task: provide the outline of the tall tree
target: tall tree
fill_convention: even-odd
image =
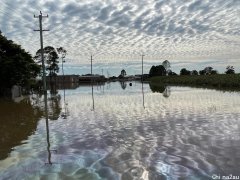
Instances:
[[[67,53],[66,49],[62,48],[64,47],[61,47],[57,48],[58,55],[59,53],[63,59],[64,58],[65,58]]]
[[[198,75],[198,71],[196,70],[194,70],[190,72],[192,73],[190,74],[194,75]]]
[[[123,77],[127,76],[126,75],[126,72],[123,68],[121,71],[122,78]]]
[[[178,75],[176,73],[171,70],[169,70],[168,73],[169,76],[173,76]]]
[[[65,63],[64,57],[65,59],[67,52],[63,47],[59,47],[58,49],[57,47],[57,51],[60,56],[61,54],[62,64],[62,75],[64,75],[63,63]]]
[[[169,73],[171,66],[169,61],[167,60],[166,60],[162,62],[163,67],[166,69],[167,75]]]
[[[205,70],[200,70],[199,73],[201,75],[205,75],[206,74]]]
[[[229,66],[226,67],[226,69],[225,73],[228,74],[235,74],[235,72],[234,67],[229,65]]]
[[[4,36],[2,35],[0,30],[0,79],[1,89],[7,88],[11,88],[15,84],[23,86],[27,86],[30,84],[30,80],[34,78],[38,75],[40,71],[40,67],[34,61],[31,55],[23,49],[22,49],[20,45],[15,44],[13,41],[9,40]]]
[[[218,72],[217,70],[212,70],[211,73],[211,75],[215,75],[219,73]]]
[[[166,74],[166,68],[165,70],[164,66],[160,65],[156,66],[152,66],[149,72],[149,77],[158,76],[165,76]]]
[[[212,67],[205,67],[204,69],[199,71],[199,74],[202,75],[213,75],[218,73],[216,69],[215,71]]]
[[[46,66],[46,70],[48,71],[48,75],[51,76],[55,76],[59,71],[59,65],[58,67],[59,60],[58,62],[59,57],[57,52],[54,47],[48,46],[43,49],[44,62],[45,61],[47,65]],[[40,49],[36,52],[36,56],[34,57],[40,64],[41,60],[41,49]]]
[[[180,71],[180,75],[190,75],[192,73],[190,71],[185,68],[182,68]]]
[[[211,73],[213,69],[212,67],[206,67],[204,70],[206,74],[207,75],[211,74]]]

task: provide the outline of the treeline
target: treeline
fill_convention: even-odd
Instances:
[[[185,69],[187,68],[182,68],[180,71],[180,75],[212,75],[219,74],[217,70],[216,70],[211,67],[208,67],[204,68],[205,69],[199,71],[199,72],[196,70],[192,70],[192,71]],[[228,74],[235,74],[235,71],[233,66],[227,66],[226,69],[225,73]]]
[[[235,71],[233,66],[227,66],[226,69],[225,74],[219,74],[217,70],[215,70],[211,67],[207,67],[202,70],[198,71],[194,70],[190,71],[185,68],[180,69],[180,75],[178,75],[170,70],[170,63],[165,61],[161,64],[163,65],[156,66],[152,66],[149,72],[150,82],[153,85],[161,86],[166,84],[171,85],[180,85],[195,86],[213,88],[218,89],[239,90],[240,86],[240,78],[239,74],[235,74]]]
[[[36,78],[37,76],[40,72],[40,66],[33,60],[32,56],[18,45],[12,41],[7,39],[6,37],[2,35],[1,30],[0,32],[0,85],[0,95],[5,95],[7,90],[8,91],[14,85],[18,85],[24,87],[28,87],[31,83],[32,79]]]
[[[170,63],[168,60],[166,60],[160,65],[156,66],[152,66],[149,72],[149,77],[160,76],[164,76],[168,75],[169,76],[173,76],[178,75],[178,74],[174,72],[169,68],[171,68]],[[207,67],[202,70],[199,71],[195,70],[187,70],[186,68],[182,68],[180,71],[179,75],[214,75],[219,74],[217,70],[216,70],[211,67]],[[235,71],[233,66],[227,66],[226,69],[225,74],[235,74]]]
[[[153,77],[150,79],[150,83],[157,85],[170,85],[191,86],[212,88],[217,89],[236,90],[240,90],[240,78],[239,74],[218,74],[214,75],[188,75],[168,76],[161,76]]]
[[[4,36],[2,34],[0,30],[0,89],[0,96],[10,95],[11,93],[10,91],[13,85],[16,85],[22,87],[26,90],[30,89],[36,82],[36,77],[41,76],[42,72],[41,53],[40,48],[36,53],[35,57],[32,57],[30,53],[26,52],[21,46],[15,43],[11,40],[9,40]],[[46,64],[45,67],[47,75],[51,76],[56,76],[59,71],[59,59],[61,58],[63,64],[67,52],[64,48],[60,47],[55,49],[54,47],[48,46],[43,49],[43,54],[44,60]]]

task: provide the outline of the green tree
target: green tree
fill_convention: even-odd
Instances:
[[[205,70],[200,70],[199,73],[201,75],[205,75],[206,74]]]
[[[65,59],[67,52],[63,47],[59,47],[58,49],[57,47],[57,51],[60,56],[61,54],[62,64],[62,73],[64,76],[63,63],[65,63],[64,57]]]
[[[122,78],[123,77],[127,76],[126,75],[126,72],[123,68],[121,71]]]
[[[9,40],[4,36],[2,34],[0,30],[0,79],[1,89],[3,92],[5,88],[10,88],[14,85],[19,85],[25,87],[29,86],[32,79],[34,78],[40,73],[40,69],[39,65],[35,63],[31,55],[23,49],[22,49],[20,45],[15,44],[13,41]]]
[[[170,70],[168,72],[169,77],[170,76],[175,76],[178,75],[174,72]]]
[[[180,71],[180,75],[190,75],[192,73],[190,71],[185,68],[182,68]]]
[[[44,62],[45,60],[46,64],[46,71],[48,71],[48,75],[52,77],[52,76],[56,76],[59,71],[59,65],[58,67],[59,60],[58,62],[59,57],[57,52],[54,47],[48,46],[43,49]],[[41,49],[40,49],[36,52],[36,56],[34,57],[40,64],[41,60]]]
[[[198,75],[198,71],[196,70],[194,70],[190,73],[193,75]]]
[[[204,71],[206,72],[206,75],[208,75],[212,73],[213,68],[211,67],[205,67]]]
[[[62,47],[61,47],[57,48],[58,55],[59,54],[61,54],[61,57],[64,58],[66,57],[67,51]]]
[[[218,71],[216,70],[212,70],[211,73],[213,75],[218,74]]]
[[[163,65],[159,65],[157,66],[152,66],[149,72],[149,77],[160,76],[165,76],[166,74],[166,70]]]
[[[199,71],[199,74],[202,75],[211,75],[218,74],[217,70],[215,70],[211,67],[205,67],[204,69]]]
[[[235,74],[235,72],[234,67],[229,65],[229,66],[226,67],[226,69],[225,73],[228,74]]]

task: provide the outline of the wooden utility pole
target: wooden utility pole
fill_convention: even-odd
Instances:
[[[143,57],[146,56],[142,54],[141,57],[142,55],[142,76],[141,80],[143,81]]]
[[[38,18],[39,20],[39,28],[41,29],[37,30],[33,30],[35,31],[39,31],[40,33],[40,37],[41,53],[41,58],[43,73],[43,78],[42,76],[43,84],[44,92],[45,94],[47,90],[46,89],[46,75],[45,66],[44,59],[43,44],[43,37],[42,32],[45,31],[50,31],[48,30],[43,30],[42,27],[42,18],[48,18],[48,14],[47,16],[43,16],[41,11],[40,10],[40,15],[36,16],[34,14],[34,18]]]
[[[93,58],[91,54],[91,77],[92,75],[92,62]]]

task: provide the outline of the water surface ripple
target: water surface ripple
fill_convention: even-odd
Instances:
[[[229,92],[183,87],[168,87],[171,94],[167,96],[162,93],[153,93],[148,84],[144,84],[144,94],[142,94],[142,84],[133,82],[133,86],[128,86],[123,90],[117,82],[101,86],[94,86],[93,98],[91,86],[80,87],[72,90],[66,90],[65,104],[63,100],[63,90],[59,90],[59,102],[48,103],[52,111],[52,116],[58,111],[57,104],[61,106],[57,119],[48,120],[49,137],[47,139],[46,128],[46,121],[43,115],[38,118],[36,129],[18,144],[14,145],[6,157],[0,160],[0,179],[114,179],[133,180],[186,179],[210,179],[214,174],[223,175],[240,175],[239,169],[240,165],[240,94],[236,92]],[[67,119],[60,114],[67,110]]]

